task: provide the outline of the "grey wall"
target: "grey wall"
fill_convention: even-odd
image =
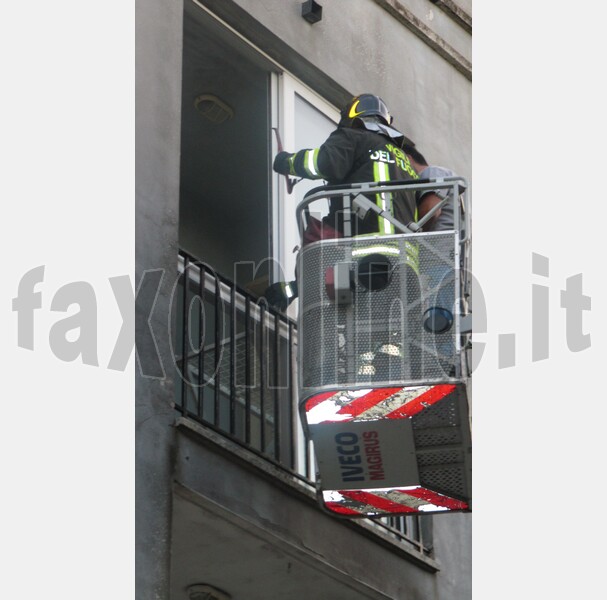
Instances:
[[[197,580],[208,581],[232,594],[234,599],[277,600],[463,600],[469,596],[459,594],[461,588],[453,584],[444,595],[436,586],[435,563],[430,559],[405,557],[402,544],[391,544],[377,534],[370,534],[358,522],[344,521],[320,511],[312,490],[303,491],[301,482],[282,479],[279,473],[265,478],[253,459],[245,460],[246,452],[226,454],[225,449],[212,443],[213,434],[205,437],[196,425],[182,424],[178,426],[175,478],[177,495],[213,512],[212,523],[208,522],[209,516],[196,515],[178,498],[174,507],[176,532],[183,532],[174,539],[174,557],[172,586],[176,599],[187,584]],[[251,546],[245,531],[257,538],[257,543]],[[225,441],[221,444],[227,448],[231,444]],[[214,536],[204,535],[213,530]]]
[[[444,514],[433,516],[433,532],[434,554],[440,566],[440,571],[437,577],[437,586],[440,598],[451,599],[460,599],[464,600],[472,598],[472,571],[471,548],[471,514]]]
[[[373,0],[327,0],[319,2],[323,7],[323,19],[312,26],[301,17],[301,0],[266,1],[250,0],[200,0],[201,4],[207,5],[254,41],[258,38],[265,44],[264,50],[281,62],[295,74],[339,106],[341,94],[376,93],[386,101],[395,117],[395,122],[416,144],[429,161],[451,167],[464,177],[471,178],[471,81],[381,7]],[[444,24],[450,23],[458,38],[462,38],[461,28],[452,21],[442,18]],[[438,14],[441,10],[428,0],[426,9]],[[315,64],[332,80],[328,82],[313,69]],[[420,16],[426,13],[416,5],[416,11]],[[457,47],[463,47],[463,39],[459,39]],[[410,7],[412,3],[402,1],[403,6]],[[468,35],[468,50],[472,44]],[[424,21],[431,28],[432,21]]]
[[[171,480],[174,411],[172,407],[174,370],[168,342],[169,308],[177,261],[179,178],[179,138],[180,126],[182,1],[139,0],[136,5],[136,284],[148,273],[139,292],[136,305],[136,344],[139,358],[136,380],[136,593],[139,600],[168,599]],[[153,307],[150,322],[155,334],[156,346],[148,336],[149,307]]]

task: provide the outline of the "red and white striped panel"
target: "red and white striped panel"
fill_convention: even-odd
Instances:
[[[335,391],[316,394],[304,403],[308,425],[318,425],[342,422],[375,422],[379,421],[411,418],[455,392],[458,386],[451,384]],[[440,493],[419,485],[409,485],[405,487],[328,490],[322,491],[322,500],[328,510],[341,515],[355,517],[386,515],[413,514],[466,510],[470,508],[467,502]]]
[[[362,421],[369,420],[410,418],[453,392],[457,388],[452,383],[426,386],[400,387],[324,392],[311,397],[305,402],[306,418],[309,425],[345,421]]]
[[[353,516],[368,516],[398,514],[408,514],[460,510],[465,510],[469,508],[467,503],[419,486],[370,490],[331,490],[322,492],[325,506],[331,511],[342,515]]]

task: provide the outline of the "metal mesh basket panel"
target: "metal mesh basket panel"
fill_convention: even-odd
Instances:
[[[414,416],[412,422],[420,481],[423,486],[451,496],[466,498],[470,496],[469,461],[467,454],[470,449],[470,442],[467,418],[467,401],[463,387],[448,397]]]
[[[422,326],[422,316],[428,308],[440,304],[454,312],[455,299],[454,270],[455,233],[366,237],[324,241],[307,246],[299,253],[298,274],[300,285],[300,386],[304,389],[328,386],[353,387],[386,385],[444,379],[448,376],[456,358],[454,328],[443,334],[427,333]],[[339,263],[347,263],[352,274],[354,301],[348,305],[338,305],[329,296],[326,281],[327,271]],[[370,255],[380,255],[390,262],[389,283],[382,289],[369,290],[360,281],[361,260]]]
[[[420,478],[420,482],[422,486],[446,495],[456,497],[467,498],[469,494],[466,483],[465,469],[463,464],[456,464],[447,467],[443,466],[437,467],[421,467],[419,470]]]

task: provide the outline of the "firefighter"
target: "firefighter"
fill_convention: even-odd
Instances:
[[[392,126],[393,119],[384,101],[374,94],[361,94],[351,99],[341,111],[338,126],[321,146],[315,149],[303,149],[293,153],[282,151],[277,154],[273,163],[273,169],[280,174],[312,179],[323,179],[330,185],[417,179],[417,175],[403,149],[406,137]],[[369,199],[388,211],[402,223],[406,225],[415,220],[416,203],[414,194],[408,190],[390,194],[377,194]],[[323,218],[321,226],[316,228],[317,239],[328,237],[339,237],[343,232],[343,206],[341,200],[332,198],[328,215]],[[353,235],[378,234],[388,235],[396,233],[393,225],[370,210],[363,219],[357,218],[353,221]],[[283,310],[297,294],[295,281],[291,283],[291,297],[285,295],[285,284],[281,282],[270,287],[264,295],[273,304]],[[315,240],[309,234],[305,241],[309,242]]]
[[[393,119],[384,101],[376,95],[362,94],[353,98],[341,111],[338,127],[318,149],[302,149],[295,153],[281,152],[275,157],[273,168],[277,173],[311,179],[323,179],[330,185],[417,179],[417,175],[402,147],[406,136],[391,126]],[[411,223],[415,216],[415,198],[411,192],[398,192],[389,199],[391,206],[386,206],[398,220],[405,224]],[[393,226],[376,214],[368,213],[364,220],[355,221],[354,235],[394,233]],[[335,201],[331,203],[330,213],[323,221],[341,232],[341,203]],[[386,200],[378,197],[370,198],[380,204]]]

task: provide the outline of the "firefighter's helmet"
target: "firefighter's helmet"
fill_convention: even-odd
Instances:
[[[376,116],[386,125],[390,125],[393,119],[384,101],[378,96],[371,94],[360,94],[350,100],[346,106],[342,110],[340,116],[340,125],[345,126],[352,126],[355,119]]]

